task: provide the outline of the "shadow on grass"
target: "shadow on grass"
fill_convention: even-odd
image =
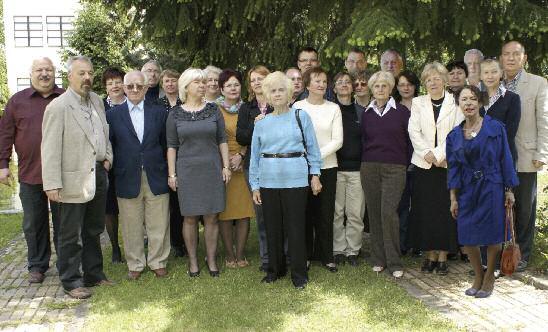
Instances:
[[[426,330],[455,329],[452,325],[411,297],[400,287],[383,276],[374,275],[367,264],[363,264],[358,268],[343,266],[339,273],[333,274],[319,266],[313,265],[309,274],[310,282],[304,291],[295,290],[288,276],[272,284],[260,284],[263,274],[258,269],[258,255],[250,255],[249,259],[252,264],[247,268],[231,270],[225,269],[220,256],[221,278],[210,278],[202,257],[201,264],[202,272],[199,278],[190,279],[186,273],[186,259],[170,257],[168,268],[170,273],[167,279],[157,279],[148,269],[137,282],[126,281],[127,268],[125,264],[119,265],[105,264],[106,275],[119,282],[116,286],[96,289],[93,298],[89,317],[85,329],[94,331],[115,330],[139,330],[144,329],[156,331],[207,330],[326,330]],[[256,237],[252,231],[247,249],[248,253],[258,253]],[[110,251],[105,254],[105,262],[110,260]]]

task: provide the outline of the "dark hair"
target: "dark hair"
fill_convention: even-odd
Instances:
[[[106,81],[110,79],[119,78],[123,80],[126,73],[120,69],[115,67],[110,67],[106,69],[105,69],[102,75],[102,82],[103,86],[106,86]]]
[[[299,59],[299,57],[303,52],[314,53],[318,56],[318,51],[314,48],[309,46],[305,46],[300,49],[299,50],[297,53],[297,63]]]
[[[357,80],[363,81],[367,83],[369,79],[371,76],[371,75],[366,69],[366,71],[358,73],[351,77],[354,82]]]
[[[420,81],[416,74],[413,72],[409,70],[404,70],[397,75],[395,81],[395,88],[393,91],[393,95],[394,99],[398,102],[401,102],[402,98],[397,88],[397,86],[401,77],[405,77],[415,88],[414,95],[414,97],[417,97],[419,93],[420,87]]]
[[[308,87],[310,84],[312,75],[316,76],[322,74],[322,73],[326,75],[327,78],[327,74],[325,70],[320,67],[313,67],[306,71],[305,72],[303,75],[303,83],[305,87]]]
[[[334,76],[333,81],[334,82],[335,82],[341,78],[345,76],[347,76],[352,80],[350,81],[354,81],[352,75],[347,72],[339,72]]]
[[[221,89],[223,89],[224,85],[231,77],[235,77],[239,82],[241,85],[243,80],[241,73],[238,72],[232,69],[227,68],[222,71],[219,75],[218,82],[220,90]]]
[[[465,85],[465,86],[455,93],[455,101],[458,106],[459,104],[459,99],[462,92],[463,91],[467,89],[471,91],[478,99],[478,101],[480,104],[480,106],[485,106],[488,102],[488,98],[486,93],[482,91],[477,87],[472,85]]]
[[[463,69],[465,73],[465,76],[468,77],[468,70],[467,66],[464,61],[451,61],[453,62],[449,62],[446,66],[446,67],[449,73],[450,72],[454,69],[457,68]]]
[[[364,55],[365,58],[365,52],[362,50],[358,48],[354,47],[349,50],[348,54],[353,53],[358,53]]]

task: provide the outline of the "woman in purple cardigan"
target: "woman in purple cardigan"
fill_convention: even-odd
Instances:
[[[387,267],[395,278],[401,278],[403,274],[403,268],[400,258],[398,205],[406,183],[406,171],[410,158],[411,144],[407,128],[410,116],[410,112],[406,107],[396,103],[390,95],[395,83],[392,73],[380,71],[376,73],[369,79],[368,86],[372,91],[373,99],[362,115],[361,123],[362,141],[362,158],[361,175],[369,217],[371,237],[371,255],[374,266],[372,271],[381,272]]]

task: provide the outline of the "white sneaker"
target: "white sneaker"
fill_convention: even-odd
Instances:
[[[384,269],[384,267],[380,266],[374,266],[373,268],[373,272],[377,272],[378,273],[383,271]]]
[[[392,273],[393,277],[398,279],[402,277],[404,274],[404,272],[400,270],[396,271],[395,271]]]

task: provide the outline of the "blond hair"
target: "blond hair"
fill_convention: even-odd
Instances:
[[[263,95],[269,104],[271,100],[271,90],[274,85],[278,83],[285,85],[287,96],[288,102],[293,97],[294,87],[292,82],[284,73],[280,71],[276,71],[267,75],[265,79],[263,80],[262,85]]]
[[[179,96],[180,100],[184,103],[186,100],[187,95],[186,94],[186,89],[188,85],[192,82],[197,80],[202,81],[206,78],[204,71],[198,68],[187,68],[181,75],[178,80],[178,84]]]

